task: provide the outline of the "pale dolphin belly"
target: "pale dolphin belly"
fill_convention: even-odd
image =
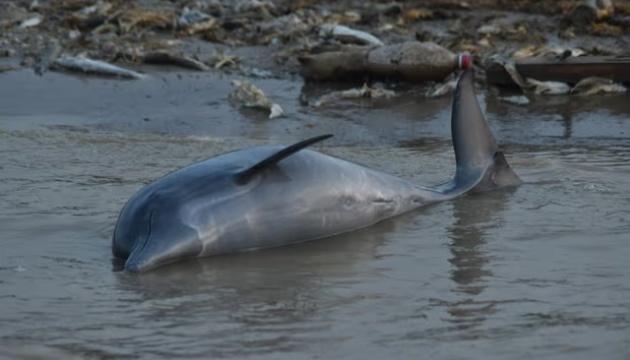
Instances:
[[[277,164],[276,168],[258,179],[243,193],[207,210],[209,218],[205,226],[198,227],[203,244],[201,256],[279,246],[307,241],[359,229],[435,201],[435,192],[387,174],[344,160],[309,150],[304,150]],[[278,147],[263,147],[245,151],[277,151]],[[244,151],[226,155],[248,156]]]

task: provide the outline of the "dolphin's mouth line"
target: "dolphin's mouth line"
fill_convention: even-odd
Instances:
[[[147,235],[143,241],[139,244],[135,246],[131,253],[130,258],[127,259],[127,261],[135,255],[135,257],[139,256],[143,251],[147,244],[149,239],[151,238],[152,230],[152,223],[153,219],[154,211],[151,211],[149,217],[149,222]]]

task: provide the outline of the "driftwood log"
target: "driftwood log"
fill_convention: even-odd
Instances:
[[[531,78],[542,81],[556,81],[574,84],[584,78],[596,76],[606,78],[618,82],[630,84],[630,55],[627,56],[594,56],[570,57],[565,59],[535,58],[530,58],[516,61],[515,68],[522,77],[527,78]],[[486,70],[487,80],[489,84],[508,86],[516,85],[501,63],[500,62],[490,63]]]
[[[442,80],[459,67],[466,68],[470,66],[471,59],[469,55],[457,55],[446,49],[436,44],[427,42],[412,42],[376,47],[356,47],[345,49],[341,51],[333,51],[304,56],[298,58],[302,66],[302,73],[305,78],[317,80],[330,80],[361,79],[366,77],[389,78],[397,78],[410,81],[425,81],[429,80],[438,81]]]

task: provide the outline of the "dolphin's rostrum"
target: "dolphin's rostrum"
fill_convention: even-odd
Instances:
[[[498,149],[474,94],[472,71],[468,70],[460,77],[454,96],[452,114],[452,135],[457,167],[453,180],[435,187],[424,187],[364,166],[304,148],[330,135],[319,136],[290,146],[261,146],[230,152],[170,173],[139,190],[124,206],[119,216],[113,236],[113,255],[126,260],[125,269],[129,271],[143,271],[183,259],[287,245],[326,237],[362,228],[431,203],[447,200],[471,191],[483,191],[517,185],[521,182]]]

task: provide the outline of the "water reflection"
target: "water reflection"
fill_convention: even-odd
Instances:
[[[486,235],[489,230],[501,226],[501,214],[509,197],[511,191],[499,191],[495,192],[466,196],[453,202],[453,213],[455,221],[448,231],[451,240],[450,247],[451,257],[449,261],[453,266],[449,276],[455,284],[453,291],[463,296],[463,300],[451,303],[448,308],[449,314],[453,317],[452,321],[456,323],[462,328],[474,327],[482,323],[487,315],[494,313],[496,303],[492,301],[482,301],[476,300],[487,286],[487,279],[493,275],[489,267],[491,256],[486,249]]]
[[[242,356],[269,351],[294,351],[310,344],[307,334],[326,334],[325,325],[310,320],[326,318],[329,308],[337,306],[345,300],[330,290],[340,283],[348,285],[361,281],[356,277],[365,271],[364,266],[378,255],[377,247],[383,242],[384,236],[395,231],[396,222],[388,221],[364,230],[349,234],[297,245],[259,251],[187,261],[166,266],[144,274],[117,273],[118,288],[125,294],[135,294],[133,303],[128,310],[130,315],[141,313],[142,321],[156,323],[156,332],[164,331],[159,324],[167,318],[170,333],[197,328],[209,337],[216,340],[214,356]],[[255,337],[262,341],[246,341]],[[296,336],[286,335],[295,332]]]
[[[624,128],[623,121],[627,116],[627,107],[625,95],[611,94],[604,96],[529,96],[531,103],[526,106],[515,105],[501,100],[501,96],[515,95],[515,93],[503,91],[496,94],[492,92],[485,97],[488,117],[492,120],[497,119],[495,128],[499,128],[499,138],[504,142],[527,143],[535,143],[545,139],[549,142],[553,139],[565,141],[574,140],[582,141],[587,138],[603,137],[610,141],[627,142],[627,133]]]
[[[496,114],[501,118],[506,120],[514,117],[515,112],[519,117],[521,112],[529,114],[530,121],[545,115],[554,115],[560,112],[566,114],[581,114],[593,112],[593,109],[600,109],[604,110],[611,116],[616,116],[625,117],[628,113],[628,109],[626,99],[628,95],[622,94],[610,94],[595,96],[529,96],[531,103],[527,106],[522,106],[509,103],[500,99],[502,97],[518,95],[523,94],[519,91],[514,91],[511,89],[502,89],[496,92],[492,91],[485,96],[486,110],[489,113]]]

